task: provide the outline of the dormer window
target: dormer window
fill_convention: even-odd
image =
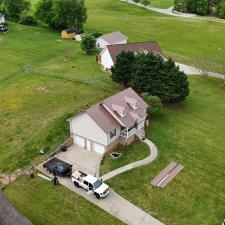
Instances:
[[[137,109],[139,105],[139,101],[133,98],[132,98],[125,96],[125,100],[127,104],[128,103],[133,109]]]
[[[119,114],[121,118],[122,116],[122,118],[125,117],[126,113],[126,108],[123,106],[121,106],[113,104],[112,105],[113,110]]]

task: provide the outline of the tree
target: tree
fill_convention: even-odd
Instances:
[[[5,0],[3,1],[4,7],[5,12],[10,19],[15,22],[18,22],[20,18],[20,14],[25,10],[29,10],[30,8],[30,2],[27,0]]]
[[[121,84],[122,84],[127,87],[130,83],[132,79],[132,73],[133,75],[132,69],[133,71],[132,65],[133,65],[135,61],[135,57],[134,53],[130,51],[126,52],[123,51],[117,56],[115,65],[111,68],[113,82],[114,81]]]
[[[148,115],[153,115],[158,113],[163,107],[163,105],[161,99],[159,97],[150,95],[147,93],[143,93],[142,96],[145,101],[149,106],[149,108],[147,110]]]
[[[146,7],[148,5],[150,5],[150,1],[148,0],[141,0],[141,3]]]
[[[147,54],[139,54],[137,57],[137,61],[133,69],[134,73],[132,83],[133,88],[140,92],[146,92],[150,95],[158,96],[162,101],[169,102],[174,102],[172,103],[179,102],[185,100],[189,93],[189,84],[187,80],[187,75],[180,71],[178,65],[177,67],[172,59],[165,61],[159,56],[149,53]]]
[[[20,16],[19,23],[25,25],[32,26],[37,25],[37,22],[34,16],[28,11],[24,10],[21,14]]]
[[[85,5],[84,0],[40,0],[37,5],[36,15],[41,21],[46,23],[52,28],[55,30],[59,30],[74,27],[79,32],[83,30],[83,25],[86,21],[87,17],[87,10]]]
[[[225,19],[225,0],[220,0],[219,4],[218,5],[217,11],[217,15],[222,18]]]
[[[91,34],[87,34],[89,33],[85,34],[82,38],[81,45],[81,49],[85,51],[86,53],[90,53],[95,51],[96,49],[96,41],[95,37]]]

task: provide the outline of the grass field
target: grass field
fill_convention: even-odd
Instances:
[[[79,43],[71,41],[62,41],[59,34],[42,27],[28,27],[16,24],[10,23],[10,32],[5,35],[0,35],[0,117],[1,123],[0,144],[0,172],[11,172],[30,163],[34,159],[38,159],[39,151],[43,149],[50,151],[65,139],[69,134],[67,118],[76,113],[88,105],[95,103],[109,96],[117,91],[116,85],[112,83],[111,79],[101,71],[99,66],[95,61],[95,55],[87,56],[80,50]],[[153,164],[128,172],[109,181],[110,185],[125,197],[169,225],[219,225],[224,218],[225,185],[224,176],[225,167],[224,163],[225,131],[224,117],[225,113],[224,90],[218,86],[221,81],[213,80],[206,81],[196,77],[191,77],[191,96],[182,104],[174,106],[167,106],[162,114],[152,120],[150,128],[147,132],[147,136],[156,144],[159,150],[159,158]],[[174,57],[177,61],[197,66],[196,56],[203,58],[209,55],[220,55],[212,69],[221,72],[225,65],[225,24],[209,21],[171,17],[155,13],[115,0],[86,0],[88,9],[88,19],[86,28],[107,32],[119,30],[129,37],[129,41],[157,40],[165,54]],[[49,224],[49,221],[55,221],[55,224],[65,224],[65,218],[71,217],[71,222],[75,213],[79,217],[80,224],[91,223],[91,217],[98,223],[110,221],[106,224],[120,224],[110,217],[75,195],[59,187],[55,193],[53,187],[41,180],[28,181],[23,177],[7,188],[6,193],[18,208],[37,224]],[[173,160],[185,165],[184,171],[165,190],[155,189],[150,186],[151,179],[166,165]],[[68,209],[59,213],[50,207],[57,202],[68,204]],[[105,172],[123,164],[125,162],[112,163],[106,159]],[[87,219],[83,218],[86,213],[86,207],[94,210]],[[134,154],[127,161],[141,157]],[[95,215],[103,215],[102,221]],[[33,207],[28,207],[31,200]],[[82,206],[76,205],[78,201]],[[129,181],[129,189],[126,188]],[[37,215],[41,216],[39,221]]]
[[[213,225],[220,224],[224,218],[225,204],[225,181],[224,176],[225,166],[224,162],[225,154],[225,125],[224,121],[225,111],[224,96],[225,98],[225,90],[220,87],[220,81],[211,79],[206,81],[198,77],[190,77],[191,91],[191,95],[185,103],[174,106],[167,106],[162,114],[153,119],[150,127],[147,131],[147,137],[155,143],[158,148],[159,156],[157,160],[148,166],[142,167],[123,174],[111,179],[108,183],[112,188],[123,196],[162,221],[166,224],[175,225]],[[184,169],[178,177],[164,189],[154,188],[150,185],[150,181],[171,161],[175,161],[184,165]],[[129,189],[126,187],[129,182]]]
[[[174,5],[174,0],[151,0],[150,2],[151,6],[153,6],[159,8],[168,8]]]
[[[38,156],[41,149],[49,150],[55,147],[69,135],[67,118],[78,112],[85,107],[103,99],[115,92],[115,88],[109,77],[102,73],[99,66],[95,61],[95,56],[86,56],[80,49],[79,43],[72,41],[61,41],[59,34],[44,28],[35,28],[18,25],[10,23],[10,33],[0,36],[1,40],[0,45],[1,48],[0,57],[1,64],[0,69],[0,117],[1,121],[0,150],[0,171],[9,172],[26,165],[33,159]],[[95,97],[91,98],[92,94],[95,93]]]
[[[141,160],[147,157],[150,153],[149,148],[146,144],[139,142],[135,142],[130,145],[126,147],[120,147],[114,151],[121,153],[121,155],[119,158],[115,159],[112,158],[111,155],[106,155],[103,159],[101,167],[101,174],[103,175],[111,171],[128,164],[136,161]]]
[[[105,32],[110,32],[118,30],[128,36],[130,42],[136,41],[157,40],[165,54],[172,57],[179,62],[188,64],[198,66],[196,58],[206,58],[210,56],[215,56],[215,66],[213,62],[212,68],[213,70],[224,71],[225,61],[225,44],[224,40],[225,30],[225,24],[217,22],[194,19],[172,17],[157,13],[116,0],[87,0],[86,2],[89,10],[88,13],[89,15],[87,23],[87,28],[92,29],[96,29]],[[217,51],[220,47],[221,51]]]
[[[91,224],[107,225],[124,224],[118,220],[81,197],[75,194],[62,186],[55,186],[47,181],[40,178],[32,179],[26,176],[22,176],[15,182],[3,190],[10,200],[17,208],[21,212],[30,219],[31,222],[36,225],[72,225],[76,224],[83,225]]]

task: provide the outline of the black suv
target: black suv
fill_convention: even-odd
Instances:
[[[49,172],[55,174],[53,175],[66,176],[71,176],[72,172],[72,165],[65,162],[61,160],[54,157],[55,158],[53,158],[47,162],[43,164],[43,167],[47,169]]]

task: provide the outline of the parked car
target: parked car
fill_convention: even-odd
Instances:
[[[80,171],[76,170],[72,175],[72,181],[77,188],[81,187],[87,191],[87,193],[93,193],[96,197],[98,199],[106,197],[109,193],[109,186],[104,183],[99,179],[91,175],[86,174]]]
[[[43,167],[47,169],[50,173],[52,173],[56,175],[63,176],[71,176],[72,172],[72,165],[65,162],[59,159],[54,157],[55,158],[53,158],[47,162],[43,164]]]

